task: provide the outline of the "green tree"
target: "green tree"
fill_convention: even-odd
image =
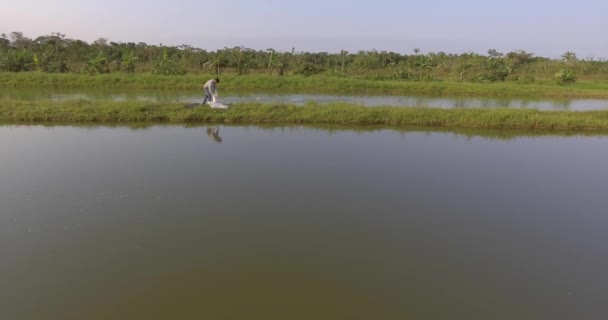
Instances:
[[[123,56],[121,64],[123,70],[129,73],[134,73],[136,67],[135,63],[138,61],[138,57],[136,57],[132,51],[127,53],[123,53]]]
[[[163,48],[163,54],[162,59],[158,60],[156,64],[153,69],[152,74],[157,75],[182,75],[186,73],[186,72],[182,65],[170,59],[168,53],[167,48]]]
[[[565,84],[571,84],[576,82],[576,75],[574,71],[572,70],[564,69],[560,69],[554,76],[558,83]]]
[[[562,84],[571,84],[576,82],[577,78],[576,74],[575,69],[578,63],[578,59],[575,53],[568,51],[562,55],[563,66],[554,76],[557,81]]]
[[[562,60],[569,66],[573,66],[577,63],[578,59],[575,53],[573,52],[568,51],[562,55]]]
[[[10,41],[8,39],[6,34],[2,33],[1,35],[0,33],[0,49],[7,49],[9,47],[10,43]]]
[[[232,49],[227,49],[230,53],[231,58],[232,62],[232,66],[236,69],[238,75],[244,75],[249,73],[252,63],[252,50],[241,46],[242,47],[235,47]]]
[[[28,49],[32,44],[32,40],[24,36],[22,32],[11,32],[10,36],[11,42],[11,46],[16,49],[22,49],[20,50]]]
[[[92,75],[96,73],[108,73],[110,72],[109,67],[108,60],[104,53],[100,51],[95,58],[88,61],[87,65],[84,69],[87,73]]]
[[[268,64],[268,68],[270,72],[271,75],[273,71],[273,57],[276,52],[274,49],[270,48],[266,50],[269,54]]]
[[[277,55],[276,63],[277,73],[280,76],[286,76],[289,68],[290,58],[291,53],[281,53]]]
[[[4,71],[15,72],[29,71],[33,67],[35,66],[34,60],[32,54],[25,50],[10,49],[0,57],[0,70]]]

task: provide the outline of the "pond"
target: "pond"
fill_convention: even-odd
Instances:
[[[608,205],[607,136],[573,136],[513,135],[397,130],[390,129],[231,126],[207,127],[158,126],[142,127],[0,126],[0,314],[7,319],[605,319],[608,282]]]
[[[276,103],[291,103],[301,105],[311,101],[321,103],[342,102],[362,105],[370,107],[379,106],[412,107],[457,108],[524,108],[544,110],[571,110],[575,111],[608,109],[608,100],[588,99],[541,99],[485,97],[437,97],[382,95],[342,95],[320,94],[287,94],[263,92],[238,92],[220,91],[222,101],[227,104],[251,102]],[[0,92],[0,99],[45,100],[58,101],[83,99],[88,100],[139,101],[178,103],[188,103],[201,102],[204,96],[201,91],[191,90],[133,90],[99,89],[26,89],[3,88]]]

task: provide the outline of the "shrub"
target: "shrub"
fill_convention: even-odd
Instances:
[[[560,69],[554,76],[558,83],[565,84],[571,84],[576,82],[576,75],[574,71],[573,70],[565,69]]]

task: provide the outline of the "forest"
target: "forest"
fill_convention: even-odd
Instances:
[[[550,79],[563,84],[575,83],[578,79],[593,80],[608,80],[608,61],[592,59],[581,59],[572,51],[565,52],[559,59],[553,59],[537,56],[530,52],[519,50],[503,53],[489,48],[487,54],[467,53],[424,52],[416,48],[410,54],[387,51],[368,50],[356,52],[341,51],[336,53],[322,52],[302,52],[293,47],[291,51],[281,51],[273,49],[256,50],[240,46],[210,51],[188,45],[172,46],[130,42],[113,42],[106,38],[101,38],[91,43],[69,38],[64,34],[57,32],[28,39],[21,31],[0,35],[0,72],[27,72],[96,74],[119,73],[130,74],[175,75],[210,73],[235,75],[262,74],[280,76],[298,75],[307,76],[315,75],[337,77],[353,77],[371,80],[496,82],[512,81],[525,84]]]

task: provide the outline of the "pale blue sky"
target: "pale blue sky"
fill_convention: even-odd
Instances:
[[[505,52],[522,49],[542,56],[557,57],[567,51],[575,51],[580,58],[608,58],[608,17],[608,0],[581,0],[564,2],[545,0],[503,0],[499,1],[459,0],[408,1],[386,0],[301,0],[297,1],[263,0],[175,0],[171,1],[117,0],[90,1],[82,0],[52,0],[45,1],[23,0],[0,0],[0,34],[20,31],[30,38],[59,31],[70,37],[90,42],[102,37],[118,42],[140,42],[175,45],[188,44],[210,50],[241,45],[256,49],[273,48],[287,52],[294,46],[297,51],[382,50],[411,53],[413,48],[420,48],[423,52],[442,51],[449,53],[476,52],[485,54],[490,47]]]

